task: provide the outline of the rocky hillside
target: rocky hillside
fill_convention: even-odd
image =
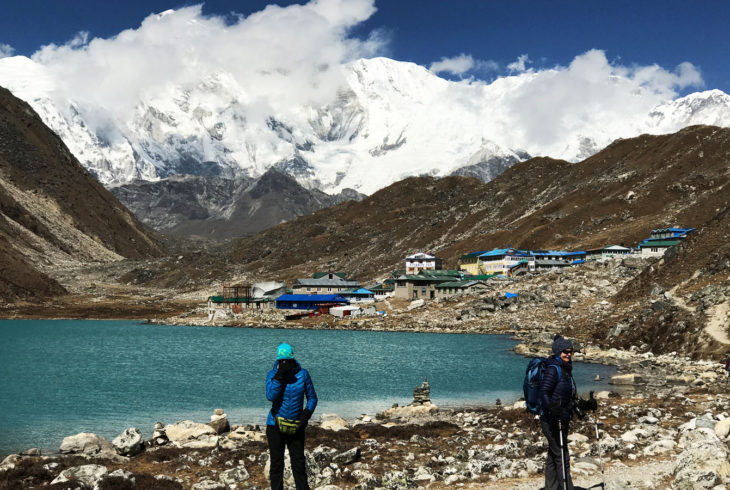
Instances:
[[[63,287],[45,274],[49,268],[69,263],[114,261],[126,258],[143,258],[160,255],[162,251],[161,245],[134,217],[128,210],[79,164],[63,143],[41,120],[28,104],[16,98],[7,90],[0,88],[0,258],[0,297],[7,299],[63,293]]]
[[[220,177],[181,175],[153,182],[147,181],[137,181],[110,189],[140,220],[159,231],[178,236],[195,236],[218,239],[249,236],[284,222],[348,200],[360,200],[365,196],[347,188],[334,196],[315,189],[310,190],[303,187],[291,177],[275,169],[270,169],[257,179],[245,178],[229,179]]]
[[[279,270],[286,277],[315,268],[347,271],[361,278],[376,277],[398,267],[403,257],[415,250],[429,250],[444,258],[448,267],[455,267],[459,256],[467,252],[507,246],[541,249],[583,249],[611,244],[635,245],[656,228],[675,225],[696,227],[702,237],[704,224],[710,224],[728,205],[727,185],[730,180],[730,130],[707,126],[693,126],[673,135],[657,136],[646,135],[616,142],[591,158],[575,164],[547,158],[535,158],[513,165],[493,181],[484,184],[474,179],[454,177],[439,179],[427,177],[409,178],[381,190],[360,202],[347,202],[295,220],[234,244],[231,250],[235,261],[243,261],[251,272]]]

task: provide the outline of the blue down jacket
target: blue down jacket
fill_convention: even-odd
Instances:
[[[562,408],[561,422],[565,423],[569,422],[572,417],[573,407],[574,401],[577,396],[577,389],[572,374],[572,363],[562,361],[559,356],[551,357],[547,360],[540,388],[540,396],[543,413],[542,418],[547,419],[548,408],[552,403],[557,402]],[[560,376],[557,368],[556,370],[555,365],[560,366]]]
[[[267,425],[276,426],[275,416],[279,416],[293,420],[299,420],[303,409],[304,396],[307,400],[306,408],[311,412],[315,410],[317,403],[317,396],[309,373],[297,361],[295,367],[289,375],[289,383],[283,384],[274,379],[278,368],[278,361],[275,361],[273,368],[267,375],[266,384],[266,398],[272,402],[272,407],[268,414]]]

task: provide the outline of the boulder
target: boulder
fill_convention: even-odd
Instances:
[[[404,418],[406,419],[422,417],[428,417],[438,412],[439,408],[430,402],[426,403],[401,407],[396,406],[378,413],[375,418],[382,419],[389,419]]]
[[[240,426],[226,436],[226,438],[236,440],[246,441],[265,442],[266,438],[265,433],[261,431],[249,430],[242,426]]]
[[[61,472],[51,483],[51,485],[69,481],[80,482],[87,487],[94,487],[98,481],[108,474],[107,468],[100,465],[90,464],[69,468]]]
[[[207,479],[203,479],[197,483],[193,484],[191,488],[193,490],[227,490],[227,486],[223,483],[216,481]]]
[[[425,305],[425,301],[423,299],[419,299],[413,301],[408,305],[407,310],[410,311],[414,309],[422,307]]]
[[[67,437],[63,439],[58,452],[65,454],[77,454],[92,455],[102,457],[112,457],[117,455],[116,451],[111,443],[105,438],[92,433],[80,433],[76,435]]]
[[[612,376],[609,382],[610,384],[621,385],[632,385],[643,384],[644,380],[642,376],[635,373],[619,375]]]
[[[320,417],[320,427],[327,430],[336,431],[345,430],[349,427],[347,421],[336,414],[322,414]]]
[[[216,409],[213,415],[211,415],[211,421],[209,425],[213,428],[216,433],[220,435],[230,431],[231,429],[227,416],[222,409]]]
[[[725,419],[721,420],[714,425],[714,430],[719,439],[723,439],[727,437],[730,432],[730,417]]]
[[[714,431],[706,428],[700,428],[693,430],[689,430],[680,437],[680,445],[685,450],[676,458],[673,470],[675,477],[672,488],[680,490],[711,488],[722,482],[723,478],[730,476],[730,463],[728,463],[728,454],[726,446],[716,435]]]
[[[9,454],[0,464],[0,471],[4,471],[15,468],[18,463],[22,460],[22,456],[15,454]]]
[[[336,464],[346,465],[354,462],[360,459],[361,455],[361,451],[360,447],[356,447],[349,450],[339,454],[333,457],[332,462]]]
[[[112,443],[117,453],[124,456],[132,456],[140,453],[144,448],[144,444],[141,432],[135,428],[128,428],[120,435],[115,438]]]
[[[244,486],[243,483],[251,477],[243,464],[236,467],[222,472],[219,477],[219,481],[227,486],[228,489],[235,489]]]
[[[168,440],[178,447],[199,448],[212,448],[217,445],[219,438],[214,429],[208,425],[186,420],[175,424],[171,424],[164,427]]]

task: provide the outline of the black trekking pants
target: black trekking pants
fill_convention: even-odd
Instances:
[[[564,490],[563,481],[565,475],[566,482],[565,489],[570,490],[574,489],[570,474],[569,453],[567,445],[567,439],[569,424],[568,422],[562,424],[562,434],[559,435],[560,431],[557,421],[551,423],[546,420],[541,419],[541,425],[543,433],[546,437],[548,442],[548,449],[545,467],[545,490]],[[561,445],[558,436],[562,436],[562,457],[561,454]],[[562,469],[563,461],[564,457],[565,466]]]
[[[285,463],[284,461],[285,449],[288,447],[293,476],[297,490],[309,490],[306,469],[306,462],[304,454],[305,436],[305,427],[300,428],[294,435],[283,435],[276,426],[267,425],[266,433],[269,447],[270,459],[270,470],[269,475],[272,490],[284,490],[283,480]]]

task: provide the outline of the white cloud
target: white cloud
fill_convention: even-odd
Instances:
[[[7,44],[0,43],[0,58],[3,58],[13,56],[14,52],[15,51],[13,47]]]
[[[511,72],[521,73],[526,71],[526,64],[531,62],[527,54],[522,54],[524,55],[520,55],[516,61],[507,65],[507,69]]]
[[[343,82],[340,66],[350,60],[378,55],[385,41],[377,32],[364,42],[347,36],[349,29],[375,13],[374,0],[312,0],[309,4],[284,7],[272,5],[247,17],[240,16],[231,25],[222,17],[202,15],[200,4],[147,17],[138,28],[126,30],[109,39],[90,39],[82,32],[64,46],[50,45],[43,47],[31,57],[43,65],[61,84],[58,97],[72,99],[87,107],[104,107],[122,121],[130,116],[140,98],[151,98],[172,86],[181,87],[198,83],[213,73],[228,72],[257,106],[273,108],[285,108],[304,103],[329,101],[338,86]]]
[[[487,93],[499,94],[498,101],[490,110],[493,117],[488,129],[496,140],[516,148],[523,148],[534,154],[561,156],[566,150],[566,146],[583,136],[591,137],[601,145],[607,144],[615,138],[633,136],[646,130],[646,115],[659,104],[676,98],[678,89],[702,85],[702,78],[696,67],[690,63],[683,63],[671,72],[657,65],[628,67],[609,62],[602,50],[591,50],[574,58],[570,65],[540,70],[531,69],[515,76],[503,77],[483,86]],[[517,64],[530,59],[524,54],[518,60]]]
[[[450,58],[442,57],[440,61],[431,63],[429,70],[436,74],[445,72],[457,75],[462,75],[472,69],[475,65],[474,59],[471,55],[462,54]]]

